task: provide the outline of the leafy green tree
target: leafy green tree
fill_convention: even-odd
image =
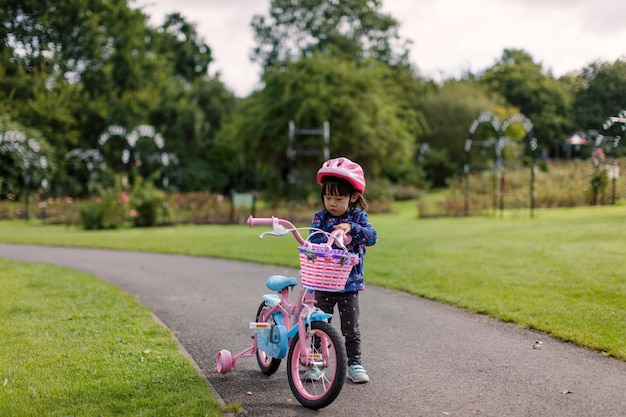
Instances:
[[[204,78],[207,73],[209,65],[212,61],[211,49],[206,45],[197,32],[195,24],[187,22],[180,13],[174,13],[166,16],[165,21],[156,31],[163,35],[156,38],[155,43],[157,52],[167,60],[174,64],[174,74],[179,76],[188,81]]]
[[[143,33],[145,18],[140,12],[129,10],[124,0],[90,2],[87,8],[82,1],[76,0],[63,2],[49,1],[21,1],[5,0],[2,8],[6,17],[1,35],[2,67],[8,68],[1,81],[13,102],[9,112],[13,118],[28,126],[37,128],[55,148],[56,159],[62,163],[64,155],[71,149],[78,147],[85,148],[94,147],[99,132],[95,132],[111,110],[120,107],[118,101],[101,99],[103,95],[111,97],[114,91],[131,90],[129,80],[133,79],[123,67],[118,65],[113,68],[112,62],[119,62],[121,45],[138,45],[135,35]],[[123,42],[119,31],[128,31],[128,42]],[[125,84],[116,89],[113,80]],[[99,78],[93,74],[109,74]]]
[[[0,0],[3,24],[0,28],[0,86],[5,95],[0,96],[0,109],[25,125],[38,128],[54,147],[57,160],[62,164],[65,153],[75,148],[89,149],[98,147],[97,138],[110,125],[124,126],[129,131],[141,124],[150,124],[166,139],[166,151],[176,153],[183,168],[191,166],[206,168],[216,153],[212,147],[213,139],[223,119],[232,111],[234,98],[224,87],[218,77],[210,78],[207,71],[212,59],[210,49],[198,35],[194,25],[187,22],[177,13],[167,16],[163,24],[155,29],[147,25],[147,16],[128,7],[127,0],[96,0],[86,3],[82,0],[53,1],[49,0]],[[213,187],[209,178],[197,179],[202,169],[179,169],[185,178],[176,182],[183,188]],[[123,144],[107,143],[104,150],[110,166],[118,165]],[[140,141],[142,153],[155,151]],[[63,184],[63,178],[58,178],[56,184]],[[216,186],[223,186],[223,177]]]
[[[3,50],[12,49],[12,60],[22,65],[29,72],[43,69],[49,75],[57,74],[61,77],[79,75],[91,65],[97,65],[101,55],[106,53],[108,38],[101,36],[106,29],[98,25],[102,15],[110,15],[126,5],[125,0],[117,0],[93,2],[87,9],[82,1],[61,2],[49,0],[3,0],[1,9],[3,22],[1,36]]]
[[[466,157],[464,149],[465,142],[468,137],[468,130],[471,124],[482,111],[491,111],[495,113],[505,113],[505,101],[501,98],[489,96],[481,86],[472,79],[460,80],[449,79],[441,87],[431,90],[416,101],[416,108],[423,113],[427,124],[427,130],[420,138],[420,142],[429,146],[430,151],[422,155],[422,163],[429,179],[435,187],[445,186],[447,178],[462,171]]]
[[[381,2],[366,0],[332,1],[326,0],[305,1],[271,0],[269,17],[258,15],[253,18],[252,24],[257,45],[251,59],[260,63],[264,70],[265,89],[253,95],[243,106],[244,117],[237,116],[221,138],[241,138],[245,144],[238,143],[236,148],[259,161],[259,165],[269,167],[268,177],[278,178],[281,183],[294,174],[293,160],[285,159],[287,124],[292,119],[298,127],[320,127],[324,121],[329,121],[331,128],[331,155],[347,155],[364,164],[370,176],[407,184],[422,183],[422,175],[412,158],[417,148],[417,138],[424,128],[423,117],[412,107],[412,98],[424,89],[422,80],[416,76],[408,60],[408,41],[399,37],[397,20],[381,11]],[[294,165],[309,173],[319,166],[320,160],[311,161],[308,166],[301,159]],[[312,139],[297,138],[298,146],[307,147]]]
[[[598,61],[584,68],[578,76],[579,81],[575,95],[575,117],[577,129],[581,131],[592,129],[602,132],[602,125],[609,117],[617,115],[620,110],[626,109],[626,61],[618,60],[612,63]]]
[[[28,128],[13,120],[4,113],[0,118],[0,199],[18,199],[32,192],[42,194],[47,193],[50,181],[56,171],[56,163],[53,157],[52,148],[37,130]]]
[[[245,100],[233,119],[220,134],[221,141],[243,156],[246,166],[262,165],[266,168],[259,178],[267,177],[270,181],[283,184],[296,167],[290,165],[287,157],[288,139],[288,124],[292,120],[298,128],[320,128],[325,120],[330,123],[330,154],[335,157],[342,155],[361,162],[371,177],[377,177],[386,172],[409,172],[414,169],[413,157],[415,138],[422,130],[418,115],[403,99],[401,86],[394,81],[393,72],[387,65],[373,60],[366,66],[331,56],[316,54],[311,57],[287,64],[285,70],[280,72],[266,72],[264,76],[265,88],[255,93]],[[324,158],[319,154],[314,157],[298,159],[297,168],[310,179]],[[298,138],[295,148],[315,148],[321,152],[322,144],[321,137]]]
[[[540,143],[548,146],[556,157],[558,156],[562,141],[572,130],[573,126],[572,116],[573,93],[551,75],[544,73],[540,64],[534,63],[532,58],[526,51],[515,49],[505,49],[500,60],[493,66],[485,71],[480,78],[480,82],[490,91],[500,95],[532,121],[535,133]]]
[[[408,65],[408,42],[398,35],[398,21],[381,11],[382,2],[378,0],[344,0],[340,1],[320,0],[271,0],[268,18],[262,15],[254,15],[251,25],[255,33],[256,46],[252,55],[253,60],[259,62],[265,70],[281,66],[288,61],[293,61],[303,57],[311,57],[316,51],[349,60],[361,61],[366,58],[373,58],[391,65]]]
[[[228,91],[220,80],[205,77],[196,80],[188,91],[177,95],[173,92],[171,101],[153,114],[153,118],[167,135],[169,149],[178,156],[180,167],[172,167],[171,173],[176,174],[178,168],[180,176],[171,184],[184,191],[206,190],[227,193],[233,186],[233,172],[236,159],[228,147],[216,142],[215,138],[225,121],[229,119],[234,111],[236,100],[232,92]]]

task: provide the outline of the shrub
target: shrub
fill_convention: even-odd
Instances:
[[[373,213],[385,213],[391,211],[391,204],[393,201],[394,193],[394,189],[389,180],[378,180],[372,180],[368,181],[364,195],[369,202],[369,207],[368,212]]]
[[[230,210],[230,203],[229,199],[220,194],[215,194],[208,192],[198,191],[200,192],[178,193],[173,193],[166,196],[166,204],[168,208],[170,221],[174,223],[191,223],[195,224],[212,223],[224,223],[228,222]]]
[[[155,226],[159,219],[159,215],[162,211],[165,218],[166,213],[165,198],[165,193],[155,187],[152,181],[144,181],[140,177],[134,184],[129,198],[130,208],[128,213],[132,221],[133,226],[138,227],[146,227]]]
[[[411,185],[395,185],[393,196],[395,201],[414,200],[418,199],[428,191]]]
[[[127,193],[114,188],[108,188],[101,191],[100,195],[83,202],[80,209],[80,224],[84,229],[89,230],[116,229],[127,225],[128,203],[129,199]]]

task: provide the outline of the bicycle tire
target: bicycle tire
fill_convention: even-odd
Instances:
[[[256,356],[259,367],[264,374],[268,376],[274,374],[278,370],[281,363],[281,359],[274,358],[265,352],[259,349],[256,349]],[[267,316],[263,314],[263,311],[266,306],[266,302],[262,302],[259,307],[257,311],[256,318],[256,322],[268,322],[274,324],[276,324],[274,319],[271,315]]]
[[[341,391],[344,383],[347,367],[346,355],[343,340],[335,329],[327,322],[318,321],[311,324],[307,337],[306,345],[314,355],[321,354],[323,358],[314,361],[312,367],[321,372],[321,377],[315,380],[305,379],[305,372],[310,369],[301,362],[301,348],[298,334],[292,339],[288,357],[288,381],[293,394],[304,407],[312,409],[319,409],[330,405],[337,397]],[[322,352],[324,344],[328,349],[327,355]],[[318,337],[319,341],[314,338]]]

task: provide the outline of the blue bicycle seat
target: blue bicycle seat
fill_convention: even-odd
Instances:
[[[267,278],[266,284],[267,288],[273,291],[278,292],[289,286],[295,286],[298,284],[298,280],[293,277],[288,277],[280,275],[273,275]]]

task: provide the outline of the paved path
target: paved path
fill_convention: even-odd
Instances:
[[[150,308],[173,331],[225,402],[242,404],[249,416],[394,416],[593,417],[626,416],[626,363],[531,331],[416,297],[370,286],[362,295],[362,322],[364,364],[371,377],[370,384],[356,385],[347,380],[338,399],[327,408],[317,411],[304,409],[291,395],[283,364],[277,373],[268,378],[261,374],[254,358],[238,360],[236,369],[224,376],[215,371],[215,353],[224,348],[238,353],[250,344],[248,323],[252,320],[263,293],[265,277],[276,272],[294,276],[295,270],[248,263],[182,256],[83,249],[57,248],[0,244],[0,257],[64,265],[90,272],[137,296],[139,301]],[[532,349],[536,340],[544,341],[542,349]]]

